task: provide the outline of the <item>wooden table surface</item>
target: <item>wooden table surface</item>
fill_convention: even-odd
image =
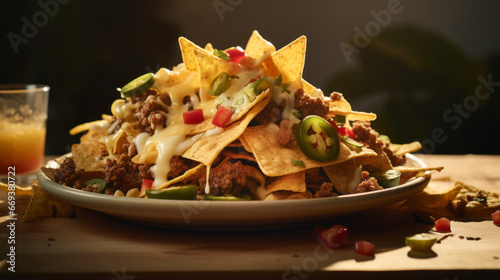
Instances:
[[[206,232],[194,232],[146,227],[127,223],[93,211],[81,209],[77,218],[54,217],[42,217],[28,223],[21,222],[30,197],[16,197],[17,220],[13,232],[8,226],[7,195],[0,191],[0,279],[78,279],[196,279],[339,279],[335,277],[390,279],[500,279],[500,227],[495,226],[491,220],[479,221],[451,221],[453,236],[433,246],[435,255],[425,258],[416,258],[409,254],[409,248],[404,243],[405,236],[430,230],[432,226],[415,222],[409,213],[399,210],[400,203],[355,214],[331,221],[330,225],[341,224],[349,228],[349,243],[340,249],[326,249],[313,236],[313,227],[264,232],[222,233]],[[429,165],[442,165],[446,168],[440,173],[434,175],[430,184],[452,184],[459,179],[482,189],[500,193],[500,156],[474,155],[418,155]],[[355,254],[354,243],[358,240],[369,240],[377,246],[374,258]],[[15,272],[8,271],[9,250],[8,235],[15,233]],[[479,237],[479,240],[466,240],[458,236]]]

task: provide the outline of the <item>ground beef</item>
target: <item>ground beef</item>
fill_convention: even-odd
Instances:
[[[304,117],[311,115],[317,115],[323,117],[327,115],[329,111],[329,103],[320,97],[313,97],[304,93],[304,92],[301,88],[294,93],[295,97],[295,107],[301,114]]]
[[[330,102],[339,101],[341,100],[343,95],[340,93],[336,92],[332,92],[330,96]]]
[[[290,120],[286,119],[281,121],[279,126],[279,130],[276,136],[278,140],[279,144],[285,147],[289,146],[296,141],[294,132],[293,128],[293,124]]]
[[[210,194],[215,195],[225,195],[223,194],[235,195],[239,194],[247,184],[247,175],[244,169],[244,165],[240,162],[232,163],[228,161],[221,164],[215,168],[210,170],[209,177]],[[185,183],[190,182],[196,184],[198,187],[198,194],[205,194],[206,178],[206,169],[202,168],[188,179],[183,182]]]
[[[106,159],[106,164],[104,168],[105,179],[106,183],[106,194],[114,194],[115,190],[120,190],[124,193],[127,193],[128,190],[135,188],[141,188],[142,181],[139,175],[139,165],[132,162],[127,154],[121,154],[118,160],[110,159]]]
[[[267,124],[271,122],[276,124],[280,121],[282,117],[282,113],[280,108],[275,102],[271,101],[266,105],[266,106],[255,118],[259,123],[264,125]]]
[[[356,136],[356,140],[362,142],[366,146],[376,151],[384,151],[393,166],[398,166],[403,165],[406,161],[406,157],[403,155],[398,156],[394,155],[387,144],[377,136],[380,134],[371,127],[371,123],[366,121],[358,121],[353,123],[353,131]]]
[[[375,150],[382,150],[387,145],[378,137],[380,133],[371,128],[371,123],[366,121],[357,121],[353,123],[352,128],[355,135],[357,141],[362,142],[366,146],[371,148]]]
[[[328,182],[324,182],[316,191],[314,195],[314,198],[325,197],[331,197],[336,196],[338,195],[332,192],[333,188],[333,187],[332,183]]]
[[[182,174],[190,168],[187,164],[181,157],[177,156],[173,156],[170,162],[170,172],[168,173],[168,177],[171,178],[175,178]]]
[[[361,172],[361,177],[362,181],[357,188],[355,192],[358,193],[373,191],[383,189],[378,183],[376,179],[372,177],[370,177],[369,172],[365,171]]]
[[[66,157],[60,167],[57,171],[55,175],[55,181],[58,183],[63,185],[72,187],[75,183],[77,180],[76,166],[75,163],[72,158],[68,157]]]
[[[140,105],[138,109],[138,118],[140,126],[147,132],[151,135],[153,135],[155,130],[159,128],[166,128],[167,115],[168,110],[158,103],[161,102],[168,106],[171,102],[168,95],[156,94]]]

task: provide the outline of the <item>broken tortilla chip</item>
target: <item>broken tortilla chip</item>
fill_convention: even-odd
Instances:
[[[48,193],[43,190],[37,183],[33,183],[31,186],[33,190],[33,196],[32,196],[22,222],[28,222],[42,216],[64,217],[68,217],[72,218],[76,217],[76,208],[73,206],[57,199]]]
[[[284,147],[280,145],[277,139],[275,131],[272,127],[260,125],[260,126],[251,127],[247,128],[243,134],[259,165],[264,174],[271,177],[281,176],[298,172],[307,169],[335,164],[354,158],[364,156],[374,156],[378,155],[374,151],[365,148],[359,149],[352,149],[343,143],[340,143],[340,151],[336,160],[328,162],[319,162],[311,159],[302,153],[295,142],[289,147]],[[304,163],[305,169],[292,163],[293,160],[299,160]]]
[[[421,143],[417,141],[414,141],[414,142],[406,144],[397,144],[389,143],[388,147],[392,152],[394,156],[398,156],[403,155],[414,152],[419,151],[422,147]]]
[[[484,219],[491,219],[491,213],[500,210],[500,195],[496,193],[485,191],[461,181],[456,181],[452,188],[444,189],[431,184],[422,192],[406,201],[402,206],[416,212],[425,213],[432,215],[443,216],[460,219],[460,218],[475,219],[481,220]]]

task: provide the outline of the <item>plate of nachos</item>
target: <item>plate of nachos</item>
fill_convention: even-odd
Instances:
[[[429,167],[411,153],[421,149],[420,143],[393,144],[388,136],[379,134],[372,126],[377,117],[375,113],[354,111],[342,93],[336,92],[327,95],[302,78],[306,51],[306,36],[301,36],[279,50],[254,30],[245,47],[214,48],[209,42],[203,48],[183,37],[178,39],[183,61],[171,69],[162,68],[155,73],[142,74],[118,89],[117,98],[111,105],[111,114],[103,114],[102,119],[78,125],[69,134],[82,134],[80,142],[73,145],[70,153],[50,162],[39,173],[38,180],[45,191],[66,202],[136,222],[174,227],[214,229],[289,226],[297,226],[404,200],[421,191],[429,183],[431,172],[438,171],[443,167]]]

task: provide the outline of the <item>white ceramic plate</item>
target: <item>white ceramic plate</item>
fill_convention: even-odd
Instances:
[[[337,217],[398,202],[407,199],[423,190],[429,182],[430,177],[420,177],[399,186],[378,191],[357,194],[343,195],[336,197],[277,201],[203,201],[163,200],[113,196],[82,191],[57,184],[48,178],[43,172],[39,172],[38,179],[40,186],[46,191],[57,198],[73,205],[101,212],[121,219],[140,224],[179,229],[217,231],[236,231],[261,230],[298,227],[328,221]],[[407,165],[417,167],[426,167],[425,163],[410,153],[407,157]]]

